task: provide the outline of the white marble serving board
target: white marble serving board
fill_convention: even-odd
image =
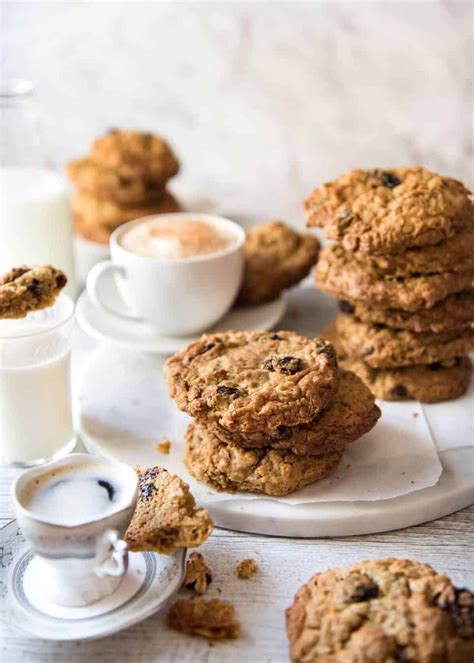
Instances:
[[[441,515],[466,505],[474,499],[474,485],[470,473],[466,473],[466,462],[474,453],[468,449],[448,457],[450,475],[444,473],[440,483],[441,466],[420,406],[416,403],[402,404],[381,404],[385,415],[373,431],[349,448],[336,478],[325,480],[285,498],[263,498],[257,495],[216,493],[190,476],[181,461],[183,447],[182,432],[187,418],[179,412],[167,395],[161,374],[163,359],[155,355],[120,351],[112,346],[102,345],[92,354],[85,371],[80,396],[80,434],[89,451],[116,458],[131,464],[160,464],[177,473],[189,482],[198,502],[210,509],[218,525],[255,532],[297,536],[325,536],[363,533],[401,527]],[[172,453],[168,456],[157,452],[156,443],[165,436],[172,440]]]

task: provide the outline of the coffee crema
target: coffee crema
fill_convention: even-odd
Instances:
[[[138,224],[126,231],[119,240],[120,245],[128,251],[137,255],[162,259],[183,259],[220,252],[231,246],[237,240],[229,233],[216,229],[213,224],[203,220],[191,218],[187,219],[179,218],[173,220],[151,219]]]
[[[88,465],[80,466],[75,465],[48,472],[32,481],[26,488],[21,502],[32,514],[45,521],[53,524],[75,526],[109,515],[119,509],[121,491],[115,480],[97,468],[93,468]]]

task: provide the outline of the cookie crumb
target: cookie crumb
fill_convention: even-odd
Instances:
[[[414,419],[418,418],[419,414],[418,412],[414,412],[413,414],[413,418],[416,418]]]
[[[155,448],[157,452],[167,455],[170,453],[171,441],[166,438],[162,438],[164,439],[157,443]]]
[[[236,617],[233,605],[229,602],[218,599],[207,600],[199,598],[177,600],[169,609],[167,620],[168,626],[173,629],[184,633],[188,635],[205,637],[211,640],[237,638],[240,633],[240,623]]]
[[[203,555],[197,552],[193,552],[190,556],[187,562],[185,577],[183,583],[183,588],[192,589],[198,594],[203,594],[207,591],[212,580],[212,573],[205,561]]]
[[[258,566],[257,562],[253,559],[245,559],[237,564],[235,571],[237,576],[242,579],[247,579],[251,577],[254,573],[258,571]]]

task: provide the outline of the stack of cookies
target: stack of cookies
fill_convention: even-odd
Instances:
[[[171,149],[161,137],[152,134],[135,131],[112,130],[94,142],[89,156],[70,162],[67,167],[68,175],[79,190],[71,202],[76,233],[87,240],[107,244],[110,234],[120,225],[131,220],[154,214],[180,211],[180,204],[166,188],[167,181],[179,171],[179,164]]]
[[[327,237],[338,242],[323,249],[315,273],[316,282],[320,289],[340,299],[340,314],[334,326],[328,333],[338,349],[342,365],[351,369],[365,381],[377,397],[387,400],[418,400],[424,402],[434,402],[456,398],[465,392],[469,384],[471,369],[468,353],[474,348],[474,290],[474,233],[473,210],[468,191],[460,181],[435,174],[421,167],[383,170],[353,170],[342,177],[315,190],[305,205],[309,226],[323,227]]]
[[[336,472],[346,445],[370,430],[379,418],[380,412],[370,391],[355,374],[338,368],[335,351],[329,342],[318,339],[309,339],[292,332],[244,332],[229,331],[203,337],[169,359],[164,367],[170,395],[181,409],[195,418],[186,432],[185,464],[192,475],[221,491],[243,491],[273,495],[285,495]]]

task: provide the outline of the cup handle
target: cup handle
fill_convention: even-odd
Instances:
[[[128,546],[126,542],[119,538],[117,530],[107,530],[103,536],[99,541],[97,548],[96,554],[99,559],[103,560],[95,569],[95,573],[100,577],[106,576],[119,577],[123,576],[127,572],[128,566]]]
[[[126,271],[124,267],[116,264],[109,260],[99,262],[93,266],[87,276],[86,286],[88,295],[92,301],[97,307],[102,309],[115,316],[128,320],[142,322],[143,319],[130,313],[128,314],[118,310],[111,306],[103,298],[101,291],[100,284],[103,280],[104,275],[108,272],[119,274],[122,279],[126,280]]]

